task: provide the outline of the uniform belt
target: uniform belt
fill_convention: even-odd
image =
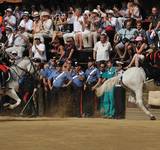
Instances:
[[[90,86],[91,85],[95,85],[97,83],[95,82],[91,82],[93,83],[89,82],[86,84]]]
[[[23,45],[15,45],[15,47],[26,47]]]

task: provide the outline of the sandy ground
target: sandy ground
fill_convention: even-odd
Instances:
[[[83,119],[73,118],[31,118],[33,119],[26,118],[0,117],[0,150],[160,150],[160,141],[159,143],[160,136],[160,120],[154,121],[150,121],[142,112],[137,109],[127,109],[127,119],[123,120],[111,120],[99,118],[87,118]],[[153,113],[160,119],[160,110],[154,110]]]

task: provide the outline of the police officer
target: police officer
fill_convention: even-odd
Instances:
[[[83,112],[82,110],[82,106],[83,90],[85,75],[85,73],[83,72],[81,67],[79,63],[77,62],[75,62],[75,68],[72,72],[71,74],[72,78],[72,88],[73,90],[71,94],[72,94],[73,101],[74,115],[74,116],[81,117]]]
[[[63,66],[62,68],[62,64],[58,64],[56,67],[56,71],[52,73],[48,79],[49,90],[50,89],[52,93],[52,96],[53,100],[51,100],[52,104],[51,103],[51,107],[57,105],[61,97],[62,99],[63,97],[63,92],[64,88],[70,85],[72,81],[71,75],[69,71],[68,73],[65,69],[65,67],[67,66]],[[63,67],[64,69],[62,69]]]
[[[44,64],[44,68],[42,69],[40,73],[41,77],[43,80],[43,84],[45,88],[45,91],[48,91],[48,82],[47,81],[51,74],[55,72],[56,70],[56,58],[55,57],[48,62],[50,63],[46,63]]]
[[[92,89],[93,86],[97,83],[98,79],[100,76],[99,70],[95,67],[94,60],[90,58],[89,57],[88,64],[88,68],[85,72],[86,82],[84,86],[85,93],[84,108],[84,114],[86,117],[91,116],[93,116],[94,112],[94,106],[95,108],[97,107],[93,104],[97,104],[95,103],[96,101],[96,99],[94,91]]]

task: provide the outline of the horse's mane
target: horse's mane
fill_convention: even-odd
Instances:
[[[30,59],[27,57],[26,57],[19,59],[19,62],[17,63],[18,67],[20,65],[21,67],[21,64],[25,63],[25,64],[30,62]]]

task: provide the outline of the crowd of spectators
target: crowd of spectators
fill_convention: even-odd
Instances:
[[[128,2],[125,8],[120,8],[115,5],[112,9],[103,8],[99,5],[92,10],[87,9],[70,7],[65,11],[61,11],[61,9],[53,10],[47,8],[36,9],[36,6],[31,6],[32,11],[22,10],[18,7],[14,9],[9,7],[4,11],[4,15],[0,17],[0,42],[4,44],[6,52],[11,55],[14,63],[25,56],[28,56],[41,63],[43,63],[43,67],[40,73],[43,83],[44,90],[49,93],[49,95],[57,99],[61,96],[61,92],[56,92],[64,88],[69,86],[72,84],[74,91],[72,95],[75,99],[79,117],[84,113],[85,116],[92,116],[94,112],[94,96],[95,98],[94,91],[97,85],[102,84],[105,80],[118,73],[122,72],[122,66],[126,69],[132,66],[136,66],[139,67],[140,63],[139,62],[144,59],[144,54],[157,50],[160,46],[159,40],[160,36],[160,17],[158,7],[152,7],[150,15],[144,19],[139,5],[133,2]],[[86,51],[91,49],[93,54],[88,61],[88,69],[85,71],[77,61],[77,52]],[[80,98],[82,93],[82,89],[86,91],[83,97],[91,100],[84,100],[84,111],[80,106]],[[117,62],[118,69],[110,69],[110,67]],[[109,115],[105,112],[107,117],[114,117],[114,110]],[[105,100],[107,96],[101,100],[107,105]],[[111,108],[105,107],[103,111],[106,111]],[[104,71],[108,72],[102,75]],[[111,76],[106,75],[107,74],[112,74]]]

